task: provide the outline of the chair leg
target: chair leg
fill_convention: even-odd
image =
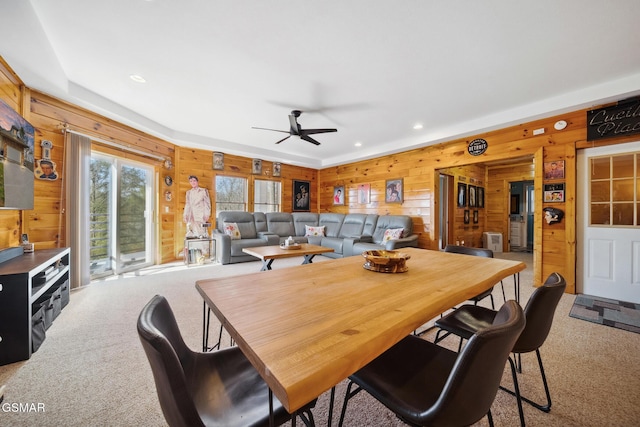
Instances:
[[[506,295],[504,285],[502,280],[500,281],[503,297],[504,302],[506,303]]]
[[[495,307],[494,300],[492,293],[490,294],[489,295],[491,302],[491,306],[494,311],[495,311]]]
[[[521,397],[517,376],[516,367],[513,360],[510,356],[508,359],[511,369],[514,386],[515,393],[501,386],[499,387],[503,390],[516,397],[519,415],[521,426],[525,427],[525,422],[523,409],[522,402],[522,395]]]
[[[488,422],[490,427],[494,427],[493,419],[491,411],[489,410],[487,414]]]
[[[536,349],[536,354],[538,361],[539,367],[544,388],[547,400],[546,404],[540,404],[520,395],[517,378],[517,374],[515,364],[511,357],[509,359],[511,366],[515,390],[515,392],[500,386],[500,389],[514,396],[518,399],[519,410],[521,410],[521,400],[540,410],[546,413],[550,412],[552,403],[548,384],[545,373],[541,356],[539,349]],[[524,418],[521,411],[521,421],[523,427],[524,425]]]
[[[348,400],[357,394],[361,391],[362,391],[362,388],[356,385],[356,389],[352,391],[351,389],[354,384],[356,384],[351,381],[350,380],[346,391],[340,418],[339,422],[338,427],[342,427],[343,426],[344,418],[345,417]]]

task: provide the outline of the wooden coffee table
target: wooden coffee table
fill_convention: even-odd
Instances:
[[[329,248],[305,243],[301,243],[299,249],[284,249],[280,246],[265,246],[259,247],[243,248],[243,252],[261,259],[263,263],[261,271],[272,270],[271,265],[275,259],[283,258],[287,258],[299,256],[304,256],[303,264],[310,264],[315,255],[325,253],[334,252],[333,248]]]

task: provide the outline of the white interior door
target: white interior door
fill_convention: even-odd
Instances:
[[[578,293],[637,303],[640,303],[640,167],[640,142],[581,150],[577,154],[577,229],[578,233],[577,286]],[[611,159],[607,167],[607,159]],[[631,177],[629,170],[633,172]]]

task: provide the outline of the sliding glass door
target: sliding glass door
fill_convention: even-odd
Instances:
[[[90,273],[92,279],[108,275],[117,274],[151,265],[153,261],[153,193],[153,168],[140,163],[92,152],[90,171]]]

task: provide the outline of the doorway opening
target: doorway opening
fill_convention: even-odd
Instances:
[[[520,252],[533,252],[534,235],[533,231],[535,203],[534,190],[534,181],[518,181],[516,182],[510,182],[510,198],[509,221],[509,243],[511,251]]]

